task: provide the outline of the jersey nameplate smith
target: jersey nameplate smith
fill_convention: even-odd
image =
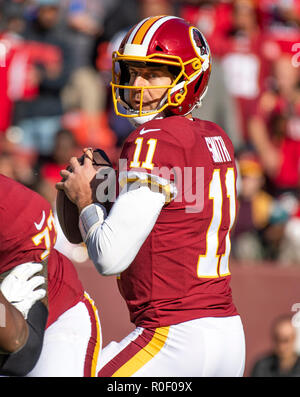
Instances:
[[[224,142],[221,136],[216,136],[212,137],[205,137],[205,140],[213,160],[215,163],[230,162],[232,161],[228,151]]]

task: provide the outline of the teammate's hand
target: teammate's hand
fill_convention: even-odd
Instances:
[[[45,283],[45,277],[41,276],[37,276],[31,277],[35,274],[41,271],[43,267],[40,263],[28,262],[17,266],[3,279],[0,287],[1,291],[7,300],[21,312],[26,320],[29,311],[35,302],[44,298],[46,294],[46,290],[42,288],[35,289]]]

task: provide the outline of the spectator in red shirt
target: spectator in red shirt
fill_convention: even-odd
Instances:
[[[262,94],[259,100],[256,112],[249,122],[249,128],[251,141],[259,156],[264,168],[266,174],[269,178],[272,184],[273,194],[278,195],[286,191],[296,191],[299,187],[300,173],[299,169],[300,165],[300,101],[299,74],[299,68],[294,67],[291,60],[291,56],[287,55],[283,55],[275,61],[273,70],[274,74],[273,86]]]
[[[207,40],[213,55],[219,55],[220,47],[220,42],[232,28],[232,11],[233,7],[232,2],[211,0],[205,1],[184,1],[179,8],[179,16],[187,20],[191,23],[199,28],[205,36]]]
[[[60,129],[57,133],[54,140],[54,148],[52,152],[49,156],[39,156],[34,168],[38,177],[34,186],[33,187],[36,191],[49,201],[52,206],[55,206],[56,194],[55,184],[61,180],[60,171],[68,166],[69,159],[73,156],[79,156],[79,148],[72,132],[66,129]]]
[[[257,5],[259,14],[260,23],[263,28],[268,31],[272,32],[272,34],[285,36],[290,34],[294,31],[298,30],[300,22],[300,0],[291,0],[287,1],[277,0],[261,0],[257,1]]]
[[[256,102],[265,84],[265,80],[269,73],[269,63],[264,54],[264,37],[259,25],[257,11],[254,2],[250,0],[236,0],[234,3],[232,28],[228,33],[219,48],[219,52],[223,67],[225,81],[229,92],[235,100],[240,119],[240,128],[241,134],[246,142],[249,140],[249,134],[247,126],[247,120],[252,114],[255,108]]]
[[[38,60],[31,65],[31,77],[35,80],[39,90],[37,95],[29,100],[21,99],[15,102],[14,111],[14,122],[23,132],[21,143],[26,150],[41,153],[44,155],[51,153],[54,143],[54,138],[56,133],[61,126],[61,118],[63,114],[63,109],[61,97],[62,91],[69,79],[72,68],[72,55],[68,41],[66,37],[61,31],[58,26],[60,5],[58,0],[37,0],[34,18],[29,22],[23,34],[24,40],[35,43],[37,49],[44,45],[49,51],[49,48],[55,49],[54,53],[49,55],[52,59],[52,63]]]

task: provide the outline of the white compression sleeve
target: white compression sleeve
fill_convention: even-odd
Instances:
[[[144,186],[137,189],[120,194],[113,206],[108,217],[103,222],[104,216],[104,212],[98,216],[95,215],[102,207],[95,204],[90,205],[83,210],[80,215],[80,223],[86,225],[86,232],[82,233],[88,248],[89,255],[97,269],[103,275],[109,275],[118,274],[125,270],[133,260],[152,229],[162,208],[165,203],[165,197],[163,193],[155,192],[151,191],[148,187]]]

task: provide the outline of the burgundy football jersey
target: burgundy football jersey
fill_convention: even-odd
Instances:
[[[120,180],[127,179],[131,181],[138,179],[144,183],[147,178],[151,188],[156,188],[159,184],[166,195],[166,204],[163,208],[154,227],[132,263],[121,275],[119,282],[120,288],[129,308],[131,319],[137,326],[150,327],[161,327],[206,316],[229,316],[238,314],[232,299],[230,284],[229,256],[230,252],[230,232],[236,216],[236,172],[233,146],[225,132],[214,123],[197,119],[191,120],[184,117],[174,116],[159,120],[155,120],[145,123],[131,134],[125,142],[121,155],[122,162],[126,161],[126,171],[123,164],[120,170]]]
[[[31,261],[41,262],[47,259],[48,269],[48,291],[49,313],[47,327],[53,322],[65,311],[77,303],[83,295],[83,288],[81,283],[78,278],[76,270],[71,262],[63,255],[53,248],[56,238],[55,222],[50,205],[44,198],[17,182],[0,174],[0,274],[12,269],[19,264]]]

